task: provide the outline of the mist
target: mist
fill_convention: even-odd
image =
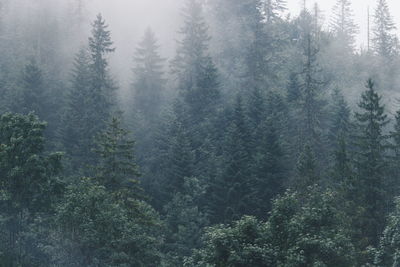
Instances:
[[[21,267],[212,267],[397,266],[400,243],[400,17],[397,0],[119,0],[0,0],[0,267]]]

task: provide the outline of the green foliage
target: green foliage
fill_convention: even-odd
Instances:
[[[61,136],[63,144],[71,158],[71,168],[81,170],[85,174],[91,174],[86,171],[89,165],[93,165],[95,161],[95,155],[91,152],[96,136],[106,127],[106,123],[110,120],[116,101],[114,93],[116,89],[109,73],[107,55],[115,50],[112,46],[111,34],[102,16],[99,14],[94,22],[92,26],[92,35],[89,39],[88,49],[81,49],[76,58],[71,82],[72,86],[67,97],[66,109],[63,118],[62,132]]]
[[[134,195],[139,193],[136,187],[138,182],[137,179],[140,176],[137,164],[135,163],[134,148],[135,142],[129,139],[128,132],[121,127],[121,121],[117,118],[112,118],[112,119],[107,129],[102,132],[97,138],[97,147],[94,151],[98,154],[99,160],[97,164],[97,173],[96,177],[105,188],[111,192],[116,192],[121,191],[124,189],[129,189],[130,193]]]
[[[354,266],[354,249],[348,236],[344,218],[336,205],[334,192],[323,192],[319,187],[309,187],[307,194],[300,195],[289,191],[275,200],[268,221],[263,223],[252,217],[244,217],[239,221],[235,222],[232,226],[222,225],[211,227],[205,233],[202,248],[194,251],[193,255],[186,262],[186,266],[305,266]]]
[[[334,14],[333,18],[331,22],[331,26],[332,30],[336,36],[336,38],[340,40],[343,44],[345,49],[350,53],[354,48],[356,35],[358,31],[358,28],[353,19],[354,15],[351,6],[351,1],[347,0],[337,0],[335,5],[333,9],[333,14]]]
[[[218,225],[207,229],[203,239],[204,244],[202,248],[195,251],[191,257],[187,259],[184,266],[200,266],[204,267],[209,266],[243,267],[248,266],[255,266],[259,267],[266,266],[273,266],[274,252],[272,247],[268,243],[268,238],[269,234],[266,224],[258,221],[256,218],[246,216],[236,222],[231,226],[225,225]]]
[[[7,113],[0,117],[0,230],[0,262],[11,262],[23,266],[30,262],[37,267],[37,259],[44,255],[36,249],[41,235],[33,230],[46,226],[45,222],[38,225],[37,219],[46,218],[53,212],[54,203],[58,200],[62,189],[61,184],[57,177],[61,169],[60,161],[62,156],[58,154],[44,155],[44,140],[43,133],[46,125],[39,121],[37,117],[32,114],[26,115],[18,115]]]
[[[309,186],[312,186],[320,183],[319,178],[318,172],[316,164],[316,160],[315,155],[310,145],[306,144],[302,152],[299,157],[297,165],[297,178],[295,182],[295,186],[299,192],[305,192]]]
[[[98,184],[87,178],[83,178],[74,185],[70,185],[64,199],[60,204],[57,210],[56,221],[58,228],[53,237],[53,247],[49,249],[57,266],[158,266],[160,259],[159,247],[162,241],[160,233],[160,222],[154,210],[144,202],[135,200],[129,208],[109,194],[105,187]]]
[[[307,193],[299,195],[298,193],[289,192],[274,201],[273,208],[267,223],[267,228],[269,233],[270,243],[276,253],[275,266],[354,266],[354,250],[346,228],[346,221],[336,204],[335,199],[335,194],[330,191],[323,192],[318,186],[312,186],[307,188]]]
[[[159,47],[154,32],[148,27],[142,40],[136,50],[134,58],[134,81],[132,85],[134,92],[133,104],[136,116],[141,116],[142,120],[146,120],[154,121],[159,114],[162,105],[165,86],[165,81],[163,78],[163,64],[165,60],[158,53]]]
[[[182,266],[184,258],[191,255],[192,250],[200,246],[200,238],[204,228],[208,223],[206,216],[200,209],[198,205],[200,198],[204,195],[205,191],[204,186],[200,184],[199,180],[195,178],[185,178],[183,191],[176,193],[171,201],[165,205],[164,210],[165,214],[165,222],[167,226],[167,232],[165,244],[166,258],[164,265],[167,266]]]
[[[359,205],[364,208],[364,214],[359,219],[362,223],[363,237],[367,238],[367,244],[377,245],[379,233],[383,230],[384,218],[381,213],[385,208],[387,201],[385,198],[385,173],[384,169],[386,162],[384,153],[387,148],[387,137],[384,133],[384,128],[388,122],[384,107],[381,103],[381,98],[375,90],[374,84],[372,80],[368,80],[367,85],[367,90],[363,93],[361,102],[359,104],[360,112],[356,113],[356,117],[359,129],[356,141],[357,152],[356,159],[356,166],[358,173],[357,182]]]
[[[387,220],[386,226],[384,230],[378,247],[376,251],[375,260],[374,262],[376,266],[398,266],[399,262],[400,250],[399,252],[400,238],[399,232],[400,230],[400,199],[396,197],[395,204],[395,209],[389,216]]]
[[[183,11],[184,23],[180,31],[182,38],[178,47],[176,56],[172,64],[172,69],[178,79],[178,87],[185,103],[188,107],[188,111],[191,117],[193,124],[202,122],[207,116],[213,112],[220,96],[219,89],[218,73],[211,58],[208,53],[208,43],[210,39],[208,33],[208,29],[203,14],[202,4],[197,0],[187,0],[186,5]]]
[[[395,23],[394,23],[389,10],[389,7],[386,0],[378,0],[377,9],[376,7],[374,18],[375,25],[374,26],[373,33],[374,35],[372,39],[375,52],[379,55],[385,58],[389,59],[393,55],[397,54],[398,44],[398,40],[396,35],[394,32],[396,29]]]

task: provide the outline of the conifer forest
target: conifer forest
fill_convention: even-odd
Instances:
[[[372,0],[359,11],[360,0],[320,0],[0,0],[0,267],[362,267],[400,267],[400,43],[396,20],[400,18],[400,13],[392,0]],[[364,14],[363,21],[355,19],[360,12]],[[101,11],[95,7],[103,2]]]

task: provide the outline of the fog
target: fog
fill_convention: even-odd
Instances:
[[[317,1],[301,0],[0,0],[0,266],[43,267],[135,266],[186,267],[223,266],[236,267],[315,266],[342,267],[365,266],[398,266],[400,241],[400,1],[396,0],[323,0]],[[370,32],[367,28],[367,10],[370,10]]]

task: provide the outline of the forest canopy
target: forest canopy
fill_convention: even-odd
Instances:
[[[114,39],[114,28],[103,14],[90,15],[90,1],[76,0],[57,5],[50,1],[0,0],[0,266],[9,267],[142,267],[208,267],[399,266],[400,248],[400,106],[397,100],[400,92],[400,45],[392,12],[386,0],[377,0],[368,17],[368,48],[359,49],[358,35],[361,25],[357,25],[351,0],[336,0],[329,20],[323,18],[319,6],[302,5],[298,15],[288,15],[288,3],[284,0],[183,0],[179,8],[178,29],[166,24],[177,35],[173,48],[159,36],[166,35],[157,28],[148,27],[142,32],[124,32],[124,57],[129,58],[130,66],[116,54],[120,49]],[[130,43],[132,35],[139,41]]]

